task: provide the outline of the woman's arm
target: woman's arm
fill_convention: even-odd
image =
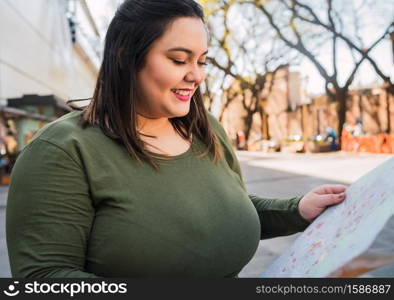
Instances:
[[[83,278],[99,276],[84,271],[88,239],[95,213],[89,194],[89,190],[82,167],[66,152],[58,146],[48,141],[37,138],[20,155],[13,169],[7,203],[6,214],[6,234],[8,251],[12,275],[14,277],[31,277],[35,278],[52,277],[64,277]]]
[[[279,199],[261,198],[254,195],[249,195],[249,197],[253,203],[258,213],[261,225],[261,239],[266,239],[281,236],[291,235],[292,234],[303,231],[309,226],[310,222],[304,219],[300,214],[298,205],[302,197],[296,197],[288,199]]]

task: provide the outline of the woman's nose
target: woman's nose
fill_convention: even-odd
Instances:
[[[186,74],[185,79],[186,81],[191,82],[195,82],[197,85],[201,83],[205,78],[205,70],[200,66],[195,66]]]

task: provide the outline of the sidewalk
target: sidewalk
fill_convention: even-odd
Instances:
[[[0,186],[0,277],[10,277],[10,270],[9,266],[7,250],[6,246],[5,225],[5,216],[6,198],[8,190],[8,186]]]

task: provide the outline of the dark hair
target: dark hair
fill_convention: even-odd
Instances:
[[[176,17],[195,17],[201,19],[204,23],[204,14],[199,4],[192,0],[126,0],[118,8],[110,24],[106,35],[103,61],[99,71],[98,77],[92,101],[84,110],[84,114],[82,122],[83,126],[98,124],[106,135],[124,145],[131,156],[139,161],[145,160],[158,170],[157,160],[162,158],[146,150],[145,143],[140,139],[137,129],[136,73],[143,67],[145,57],[154,41],[161,37],[167,28]],[[206,150],[201,153],[202,156],[212,153],[215,164],[221,158],[220,145],[216,136],[210,128],[200,89],[198,88],[191,99],[190,110],[185,117],[170,118],[171,123],[176,131],[185,139],[190,139],[193,133],[193,138],[198,138],[206,145]]]

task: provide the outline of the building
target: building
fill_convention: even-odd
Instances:
[[[375,87],[361,87],[350,90],[348,95],[346,117],[347,124],[352,125],[358,123],[362,124],[362,131],[364,135],[373,135],[381,133],[391,134],[393,132],[394,120],[394,96],[389,93],[384,87],[377,86]],[[323,134],[327,127],[338,128],[337,111],[337,103],[330,101],[325,94],[314,98],[312,104],[308,109],[311,119],[311,127],[314,135]]]
[[[71,108],[62,100],[53,95],[44,96],[34,95],[25,95],[21,98],[9,98],[7,107],[9,112],[10,107],[11,108],[26,112],[26,115],[14,117],[8,117],[13,119],[15,130],[17,133],[17,150],[18,152],[22,150],[24,146],[28,144],[38,129],[43,127],[48,122],[52,121],[66,113],[70,112]]]
[[[338,147],[324,141],[330,131],[338,137],[338,116],[337,109],[338,103],[329,100],[326,94],[310,98],[306,97],[301,78],[299,73],[290,72],[286,66],[273,74],[267,74],[265,84],[260,94],[260,103],[262,107],[259,113],[254,114],[249,134],[245,134],[248,129],[245,120],[248,112],[244,105],[251,102],[251,94],[247,92],[241,93],[227,105],[226,109],[222,114],[222,123],[229,136],[233,141],[234,146],[238,146],[237,139],[247,137],[247,150],[267,150],[266,146],[271,144],[273,148],[285,151],[328,151]],[[346,117],[346,127],[356,126],[362,130],[358,135],[363,135],[362,139],[367,144],[372,144],[367,139],[375,140],[377,135],[382,140],[393,140],[393,146],[382,145],[371,151],[372,147],[362,147],[353,151],[361,151],[382,153],[384,148],[384,153],[394,153],[394,136],[392,135],[394,127],[394,96],[383,87],[376,86],[351,89],[348,95]],[[239,82],[234,81],[229,90],[240,90]],[[225,96],[232,95],[227,92]],[[337,145],[340,140],[335,140]]]
[[[302,139],[304,130],[308,126],[305,122],[307,118],[306,111],[303,107],[307,105],[310,101],[306,96],[303,88],[304,83],[299,72],[290,72],[288,66],[284,66],[273,73],[269,73],[265,75],[265,83],[263,88],[259,94],[261,108],[259,113],[254,113],[252,124],[248,138],[248,149],[261,149],[261,143],[267,140],[271,140],[279,146],[282,141],[291,138],[298,139]],[[238,97],[231,102],[222,113],[222,123],[228,134],[236,145],[236,137],[241,133],[245,133],[248,129],[245,122],[245,118],[247,114],[244,105],[251,101],[252,95],[247,91],[243,96],[241,92]],[[238,82],[234,81],[230,88],[234,90],[240,89]]]
[[[72,99],[92,97],[100,61],[100,37],[99,32],[85,0],[38,0],[32,1],[14,0],[0,2],[0,133],[12,131],[17,137],[19,151],[26,143],[32,134],[47,123],[62,114],[67,112],[65,101]]]

